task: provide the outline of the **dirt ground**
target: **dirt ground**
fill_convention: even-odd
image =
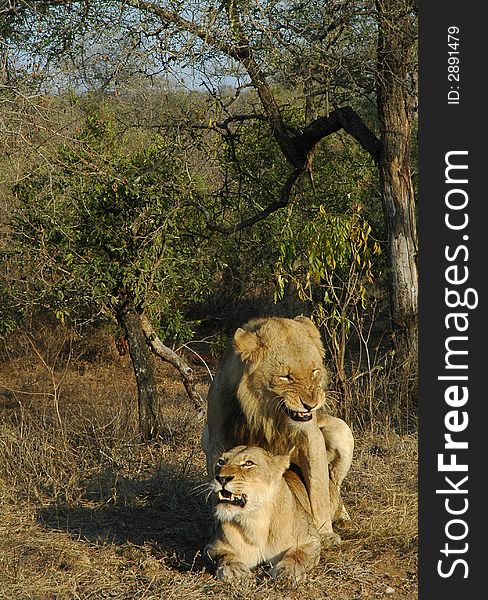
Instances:
[[[344,483],[343,494],[352,522],[338,531],[343,541],[339,547],[322,552],[320,564],[300,584],[292,585],[270,580],[262,569],[252,587],[219,583],[207,570],[201,552],[210,535],[211,516],[202,491],[205,475],[204,456],[199,444],[202,425],[175,372],[168,366],[158,365],[162,423],[161,437],[154,443],[142,444],[137,441],[135,412],[137,395],[127,357],[106,357],[98,361],[64,360],[43,350],[26,356],[7,355],[0,368],[0,600],[97,599],[180,599],[184,600],[223,599],[344,600],[388,598],[402,600],[417,599],[417,438],[390,433],[355,432],[356,446],[352,468]],[[208,371],[197,361],[198,389],[204,397],[209,380]]]

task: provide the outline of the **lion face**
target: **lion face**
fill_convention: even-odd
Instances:
[[[279,485],[283,483],[282,477],[284,472],[289,466],[290,462],[289,457],[284,455],[272,456],[260,447],[250,446],[238,446],[220,456],[215,466],[215,477],[211,485],[216,500],[215,511],[216,518],[221,521],[241,520],[249,514],[264,506],[271,501]]]
[[[310,365],[305,372],[303,370],[295,371],[289,367],[283,371],[289,371],[285,374],[272,377],[268,385],[268,395],[274,399],[270,403],[276,404],[275,409],[283,411],[292,421],[299,422],[304,422],[312,420],[312,412],[318,409],[324,404],[325,398],[323,387],[323,375],[322,368],[316,364],[317,368],[311,368],[316,365]]]
[[[325,403],[324,387],[326,380],[326,374],[323,364],[324,352],[319,332],[311,320],[305,317],[298,317],[294,319],[274,318],[253,321],[246,329],[238,329],[234,337],[234,346],[245,366],[246,384],[254,398],[258,398],[261,405],[252,407],[277,421],[286,417],[289,423],[302,424],[312,419],[313,413]]]

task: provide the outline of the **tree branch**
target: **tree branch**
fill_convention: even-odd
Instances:
[[[210,124],[198,123],[190,125],[194,129],[204,129],[208,130],[217,128],[229,131],[229,125],[236,123],[240,123],[251,120],[257,121],[261,121],[269,123],[269,118],[265,115],[257,113],[249,113],[251,114],[232,115],[223,120],[212,122]]]
[[[192,368],[177,354],[171,349],[163,344],[149,321],[145,315],[141,315],[141,325],[147,341],[152,351],[163,360],[173,365],[179,372],[188,395],[198,412],[198,419],[203,418],[204,413],[203,409],[204,403],[202,398],[195,389],[194,385],[193,372]]]
[[[206,207],[199,203],[194,201],[188,202],[188,205],[194,206],[203,214],[207,227],[212,230],[225,235],[233,234],[255,224],[263,220],[276,211],[287,206],[289,202],[291,193],[293,186],[304,171],[300,169],[295,169],[288,178],[281,191],[279,199],[269,205],[264,209],[251,217],[244,219],[235,225],[228,227],[220,225],[214,221]]]
[[[381,147],[381,143],[379,139],[367,126],[358,114],[350,107],[345,107],[335,110],[326,117],[320,117],[307,126],[302,133],[295,137],[293,141],[301,153],[305,156],[309,154],[320,140],[329,135],[343,129],[353,137],[372,157],[377,164],[380,157]]]
[[[228,42],[208,29],[183,17],[179,14],[148,0],[118,0],[123,5],[152,14],[162,21],[175,26],[177,30],[187,32],[242,64],[249,75],[252,85],[258,94],[265,112],[271,124],[273,135],[288,162],[298,171],[307,170],[311,152],[320,140],[342,128],[357,140],[363,148],[367,150],[377,163],[379,159],[380,142],[353,109],[349,107],[338,109],[326,117],[321,117],[306,127],[302,133],[297,135],[290,134],[290,128],[284,120],[272,90],[263,71],[254,57],[250,43],[243,29],[238,8],[235,2],[228,2],[226,7],[233,41]],[[51,0],[53,4],[66,5],[76,3],[76,0]]]
[[[146,11],[158,17],[161,21],[175,25],[181,31],[185,31],[193,35],[229,56],[238,60],[237,48],[211,33],[208,29],[201,27],[194,22],[184,18],[178,14],[164,8],[156,3],[145,0],[123,0],[123,4],[133,8]]]

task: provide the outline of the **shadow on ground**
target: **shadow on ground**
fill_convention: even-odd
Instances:
[[[104,544],[148,546],[154,555],[167,557],[171,565],[180,571],[198,570],[204,566],[201,551],[211,535],[211,511],[201,490],[205,480],[199,478],[171,465],[164,465],[157,473],[148,479],[142,480],[123,477],[112,470],[103,471],[85,482],[85,492],[81,500],[75,504],[56,502],[38,511],[37,520],[44,527],[68,533],[77,539],[84,539],[96,544]]]

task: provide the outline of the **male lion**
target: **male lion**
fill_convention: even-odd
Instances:
[[[209,391],[207,422],[202,438],[202,446],[206,454],[208,475],[214,477],[214,466],[220,453],[237,445],[258,445],[273,454],[290,454],[292,463],[296,464],[302,472],[310,500],[313,520],[325,543],[333,544],[341,539],[333,533],[329,492],[329,474],[338,491],[351,463],[354,443],[352,433],[344,421],[316,411],[325,403],[324,385],[327,378],[323,363],[324,351],[319,332],[310,319],[300,316],[292,319],[274,317],[253,319],[235,332],[233,342],[227,349]],[[344,507],[338,518],[349,518]]]
[[[215,478],[210,488],[213,492],[215,503],[214,513],[217,523],[217,530],[213,542],[205,548],[205,552],[216,565],[216,578],[227,581],[250,576],[252,568],[265,563],[271,565],[270,576],[283,576],[298,579],[304,576],[306,572],[318,564],[321,546],[319,533],[312,522],[310,502],[303,483],[293,471],[287,470],[290,463],[289,456],[283,455],[272,456],[261,448],[253,446],[238,446],[220,456],[215,466]],[[331,503],[336,508],[337,496],[332,496]]]

